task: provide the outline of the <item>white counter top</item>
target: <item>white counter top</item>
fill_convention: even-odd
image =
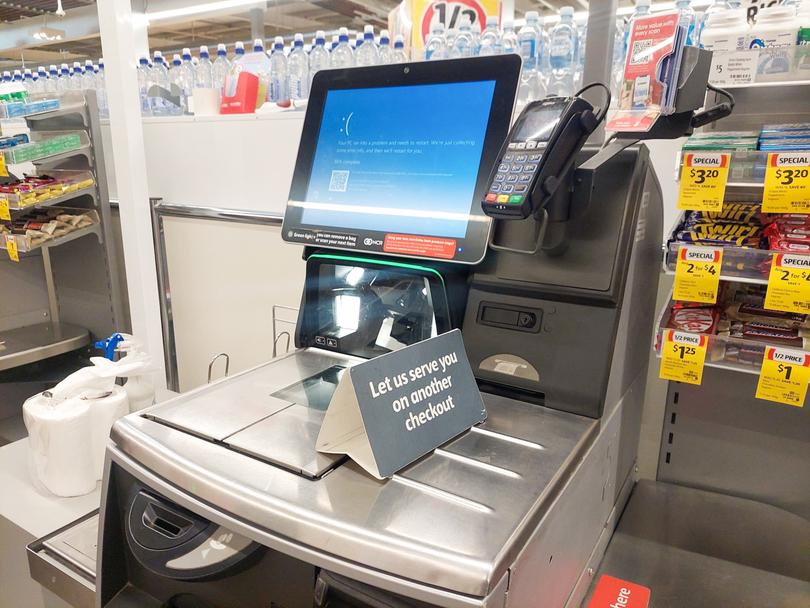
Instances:
[[[44,536],[66,525],[99,507],[101,482],[99,482],[95,490],[84,496],[69,498],[61,498],[38,489],[33,485],[28,469],[28,438],[0,447],[0,515],[26,531],[36,538]]]

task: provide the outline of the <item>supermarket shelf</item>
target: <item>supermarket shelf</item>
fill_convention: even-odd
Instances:
[[[91,343],[89,333],[86,329],[70,324],[46,322],[5,331],[0,331],[0,361],[0,371],[10,369],[45,359],[78,349]]]
[[[68,193],[61,196],[52,198],[33,204],[25,206],[15,206],[12,204],[9,205],[9,210],[13,213],[19,213],[26,212],[40,208],[57,205],[64,203],[83,196],[92,196],[95,200],[97,196],[95,185]]]
[[[742,283],[760,285],[767,285],[768,281],[767,277],[759,278],[746,277],[733,275],[721,272],[720,276],[720,280],[738,283]],[[663,272],[667,275],[674,276],[675,272],[673,267],[666,266]]]
[[[726,246],[723,250],[723,258],[720,279],[726,281],[764,285],[768,283],[770,265],[773,255],[778,252],[769,250]],[[671,241],[664,246],[664,269],[667,274],[674,274],[679,247],[690,244],[676,241]]]
[[[35,164],[48,164],[57,162],[71,158],[79,155],[83,155],[90,159],[91,155],[90,151],[91,147],[88,143],[76,149],[49,156],[46,156],[35,160],[29,161]],[[13,163],[9,163],[10,166]]]
[[[23,117],[27,120],[38,120],[49,119],[54,117],[75,114],[80,114],[86,117],[86,105],[83,101],[62,105],[57,109],[44,111],[27,115]]]
[[[801,87],[803,86],[810,87],[810,80],[790,80],[788,81],[756,82],[755,83],[739,84],[726,84],[722,85],[722,88],[727,89],[738,89],[761,88],[795,87]]]
[[[48,249],[59,246],[71,241],[93,234],[97,235],[99,242],[102,242],[101,228],[99,224],[79,229],[57,238],[46,241],[29,249],[19,249],[19,254],[23,255],[32,253],[42,249]],[[5,241],[0,244],[0,249],[5,250]]]

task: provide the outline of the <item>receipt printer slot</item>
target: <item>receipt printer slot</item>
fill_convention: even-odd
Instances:
[[[479,307],[478,320],[480,324],[535,333],[539,331],[542,319],[542,309],[524,308],[486,302],[482,302]]]

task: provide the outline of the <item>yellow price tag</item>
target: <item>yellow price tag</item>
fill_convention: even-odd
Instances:
[[[662,358],[659,373],[659,377],[666,380],[678,381],[693,384],[701,384],[704,365],[708,342],[707,336],[672,330],[665,330],[664,341],[662,348]]]
[[[9,173],[6,164],[5,157],[1,152],[0,155],[0,176],[4,176],[5,177],[9,176]]]
[[[782,253],[777,253],[773,255],[765,301],[765,309],[810,314],[810,256]]]
[[[772,347],[766,347],[756,393],[756,398],[777,402],[799,407],[803,407],[810,378],[810,353],[787,349]]]
[[[9,203],[7,199],[0,198],[0,220],[9,220],[11,219]]]
[[[678,253],[675,274],[673,299],[677,300],[712,304],[716,302],[719,285],[723,252],[722,248],[715,248],[696,246],[680,246]]]
[[[684,157],[681,170],[678,203],[678,209],[720,212],[722,210],[731,156],[729,153],[686,153]]]
[[[13,235],[7,234],[5,236],[6,248],[9,259],[15,262],[20,262],[19,254],[16,241]]]
[[[810,151],[796,152],[769,153],[767,159],[766,172],[762,205],[762,212],[767,213],[810,213]]]

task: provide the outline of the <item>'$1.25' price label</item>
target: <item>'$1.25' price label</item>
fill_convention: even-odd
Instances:
[[[756,393],[757,398],[773,401],[803,408],[810,379],[810,353],[782,348],[766,347]]]
[[[708,342],[708,336],[671,330],[665,330],[662,351],[662,358],[659,373],[659,377],[666,380],[677,381],[693,384],[701,384],[704,365]]]
[[[803,152],[768,153],[765,181],[762,204],[762,213],[810,213],[810,151]]]
[[[681,173],[678,201],[678,208],[688,210],[711,211],[718,212],[722,210],[730,161],[730,153],[686,153],[684,157]]]
[[[773,255],[765,301],[765,308],[772,310],[810,314],[810,256],[781,253],[777,253]]]

